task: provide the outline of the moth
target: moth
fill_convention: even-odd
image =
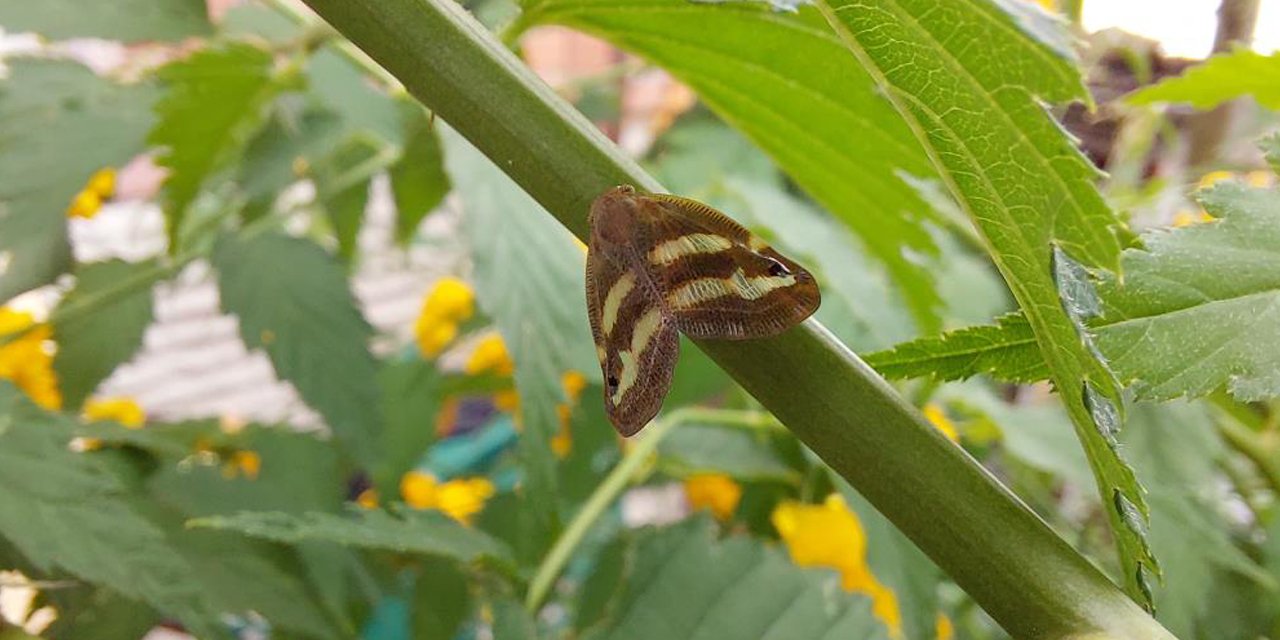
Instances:
[[[586,295],[591,329],[603,375],[605,412],[623,437],[637,434],[658,412],[671,385],[679,349],[678,331],[694,339],[741,340],[774,336],[802,322],[816,311],[820,303],[820,291],[812,275],[724,214],[695,200],[669,195],[643,193],[626,184],[607,191],[594,201],[589,212],[590,236],[586,266]]]

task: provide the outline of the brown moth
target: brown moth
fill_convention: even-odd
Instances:
[[[701,203],[677,196],[641,193],[626,184],[606,191],[592,203],[589,219],[591,232],[586,267],[586,290],[589,319],[605,383],[604,398],[607,414],[619,433],[628,437],[640,431],[659,411],[670,386],[679,351],[678,330],[691,338],[739,340],[774,336],[812,316],[820,304],[819,288],[811,274],[719,211]]]

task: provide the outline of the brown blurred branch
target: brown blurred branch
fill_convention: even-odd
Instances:
[[[1190,141],[1189,164],[1194,167],[1206,164],[1216,158],[1223,141],[1231,126],[1234,115],[1240,106],[1237,100],[1222,105],[1208,112],[1196,114],[1190,122]],[[1260,0],[1222,0],[1218,10],[1218,25],[1212,53],[1216,54],[1229,51],[1236,46],[1248,46],[1252,43],[1259,11]]]

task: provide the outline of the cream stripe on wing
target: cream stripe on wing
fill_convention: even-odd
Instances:
[[[605,336],[610,335],[616,322],[622,302],[635,286],[635,276],[630,272],[624,272],[608,291],[602,310],[602,329]]]
[[[633,329],[630,348],[619,352],[621,367],[618,386],[612,395],[612,399],[615,405],[619,404],[629,389],[634,386],[639,376],[637,361],[644,353],[660,329],[662,320],[660,310],[655,307],[649,309],[636,323]]]
[[[684,310],[690,309],[710,300],[731,296],[749,300],[757,300],[776,290],[796,284],[795,275],[747,277],[742,269],[738,269],[733,275],[727,278],[702,278],[690,281],[677,288],[666,296],[667,304],[674,308]]]
[[[660,243],[649,252],[648,259],[650,263],[656,266],[664,266],[672,263],[684,257],[707,253],[715,253],[731,249],[734,245],[732,241],[722,236],[714,234],[693,233]]]

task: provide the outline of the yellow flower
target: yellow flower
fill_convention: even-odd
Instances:
[[[895,594],[876,579],[866,562],[866,539],[864,530],[857,518],[838,494],[831,494],[822,505],[804,504],[792,501],[784,501],[775,508],[771,520],[789,551],[792,560],[799,566],[832,568],[839,572],[843,589],[863,593],[872,598],[872,611],[889,629],[893,637],[901,637],[901,616]]]
[[[729,476],[719,473],[705,473],[692,475],[684,481],[684,489],[687,501],[693,509],[709,509],[718,520],[723,521],[730,519],[736,510],[742,496],[742,488]]]
[[[514,371],[514,366],[501,335],[496,332],[489,332],[478,341],[465,366],[466,373],[473,375],[491,372],[501,376],[510,376]]]
[[[1057,5],[1056,0],[1032,0],[1037,4],[1047,11],[1052,12],[1057,12]]]
[[[556,409],[559,422],[559,429],[550,442],[551,449],[558,458],[564,459],[571,453],[573,445],[571,423],[572,411],[587,384],[587,380],[581,372],[571,370],[562,374],[561,383],[568,401],[557,405]]]
[[[1219,170],[1210,172],[1202,176],[1198,183],[1198,189],[1204,189],[1210,187],[1221,181],[1234,178],[1234,174],[1229,171],[1223,171]]]
[[[0,339],[26,331],[19,337],[0,345],[0,379],[9,380],[39,406],[51,410],[61,409],[62,400],[57,384],[57,378],[52,366],[52,354],[46,346],[52,335],[49,327],[42,325],[31,328],[35,323],[31,314],[0,307]]]
[[[924,407],[923,412],[928,421],[932,424],[954,442],[959,442],[959,436],[958,431],[941,406],[935,403],[929,403]]]
[[[102,198],[96,193],[86,189],[76,194],[72,200],[66,211],[66,217],[76,217],[88,219],[93,218],[98,212],[102,205]]]
[[[108,199],[115,195],[116,181],[116,170],[110,167],[106,167],[94,173],[89,179],[86,185],[86,190],[95,193],[102,199]]]
[[[379,503],[379,496],[377,490],[372,488],[368,488],[361,492],[356,499],[357,504],[364,509],[374,509],[378,507]]]
[[[515,413],[519,408],[519,397],[518,392],[514,389],[508,389],[496,392],[493,396],[493,400],[495,407],[502,411],[509,413]]]
[[[1271,171],[1263,170],[1255,170],[1247,173],[1244,176],[1246,183],[1253,187],[1262,188],[1271,186],[1274,182],[1276,178],[1276,174]]]
[[[251,480],[257,479],[261,469],[262,462],[259,454],[251,450],[241,450],[233,453],[231,457],[222,467],[222,474],[224,478],[231,479],[241,475]]]
[[[431,474],[415,470],[407,473],[401,479],[401,495],[407,505],[416,509],[436,509],[464,524],[470,524],[472,517],[483,509],[485,502],[496,492],[493,484],[487,479],[482,477],[457,479],[441,483]]]
[[[458,333],[458,325],[472,316],[474,312],[474,293],[467,283],[453,277],[444,277],[439,280],[425,298],[421,312],[415,323],[415,336],[420,349],[424,356],[430,358],[439,355],[447,345],[455,339]]]
[[[130,429],[138,429],[144,426],[146,419],[145,411],[131,398],[113,398],[91,399],[86,402],[83,409],[83,417],[90,421],[115,421]]]
[[[1179,228],[1214,220],[1214,218],[1202,209],[1197,213],[1193,213],[1189,211],[1180,211],[1175,214],[1172,222],[1172,226]]]
[[[938,640],[952,640],[954,637],[954,628],[950,618],[943,613],[939,612],[936,617],[935,628],[935,635]]]

